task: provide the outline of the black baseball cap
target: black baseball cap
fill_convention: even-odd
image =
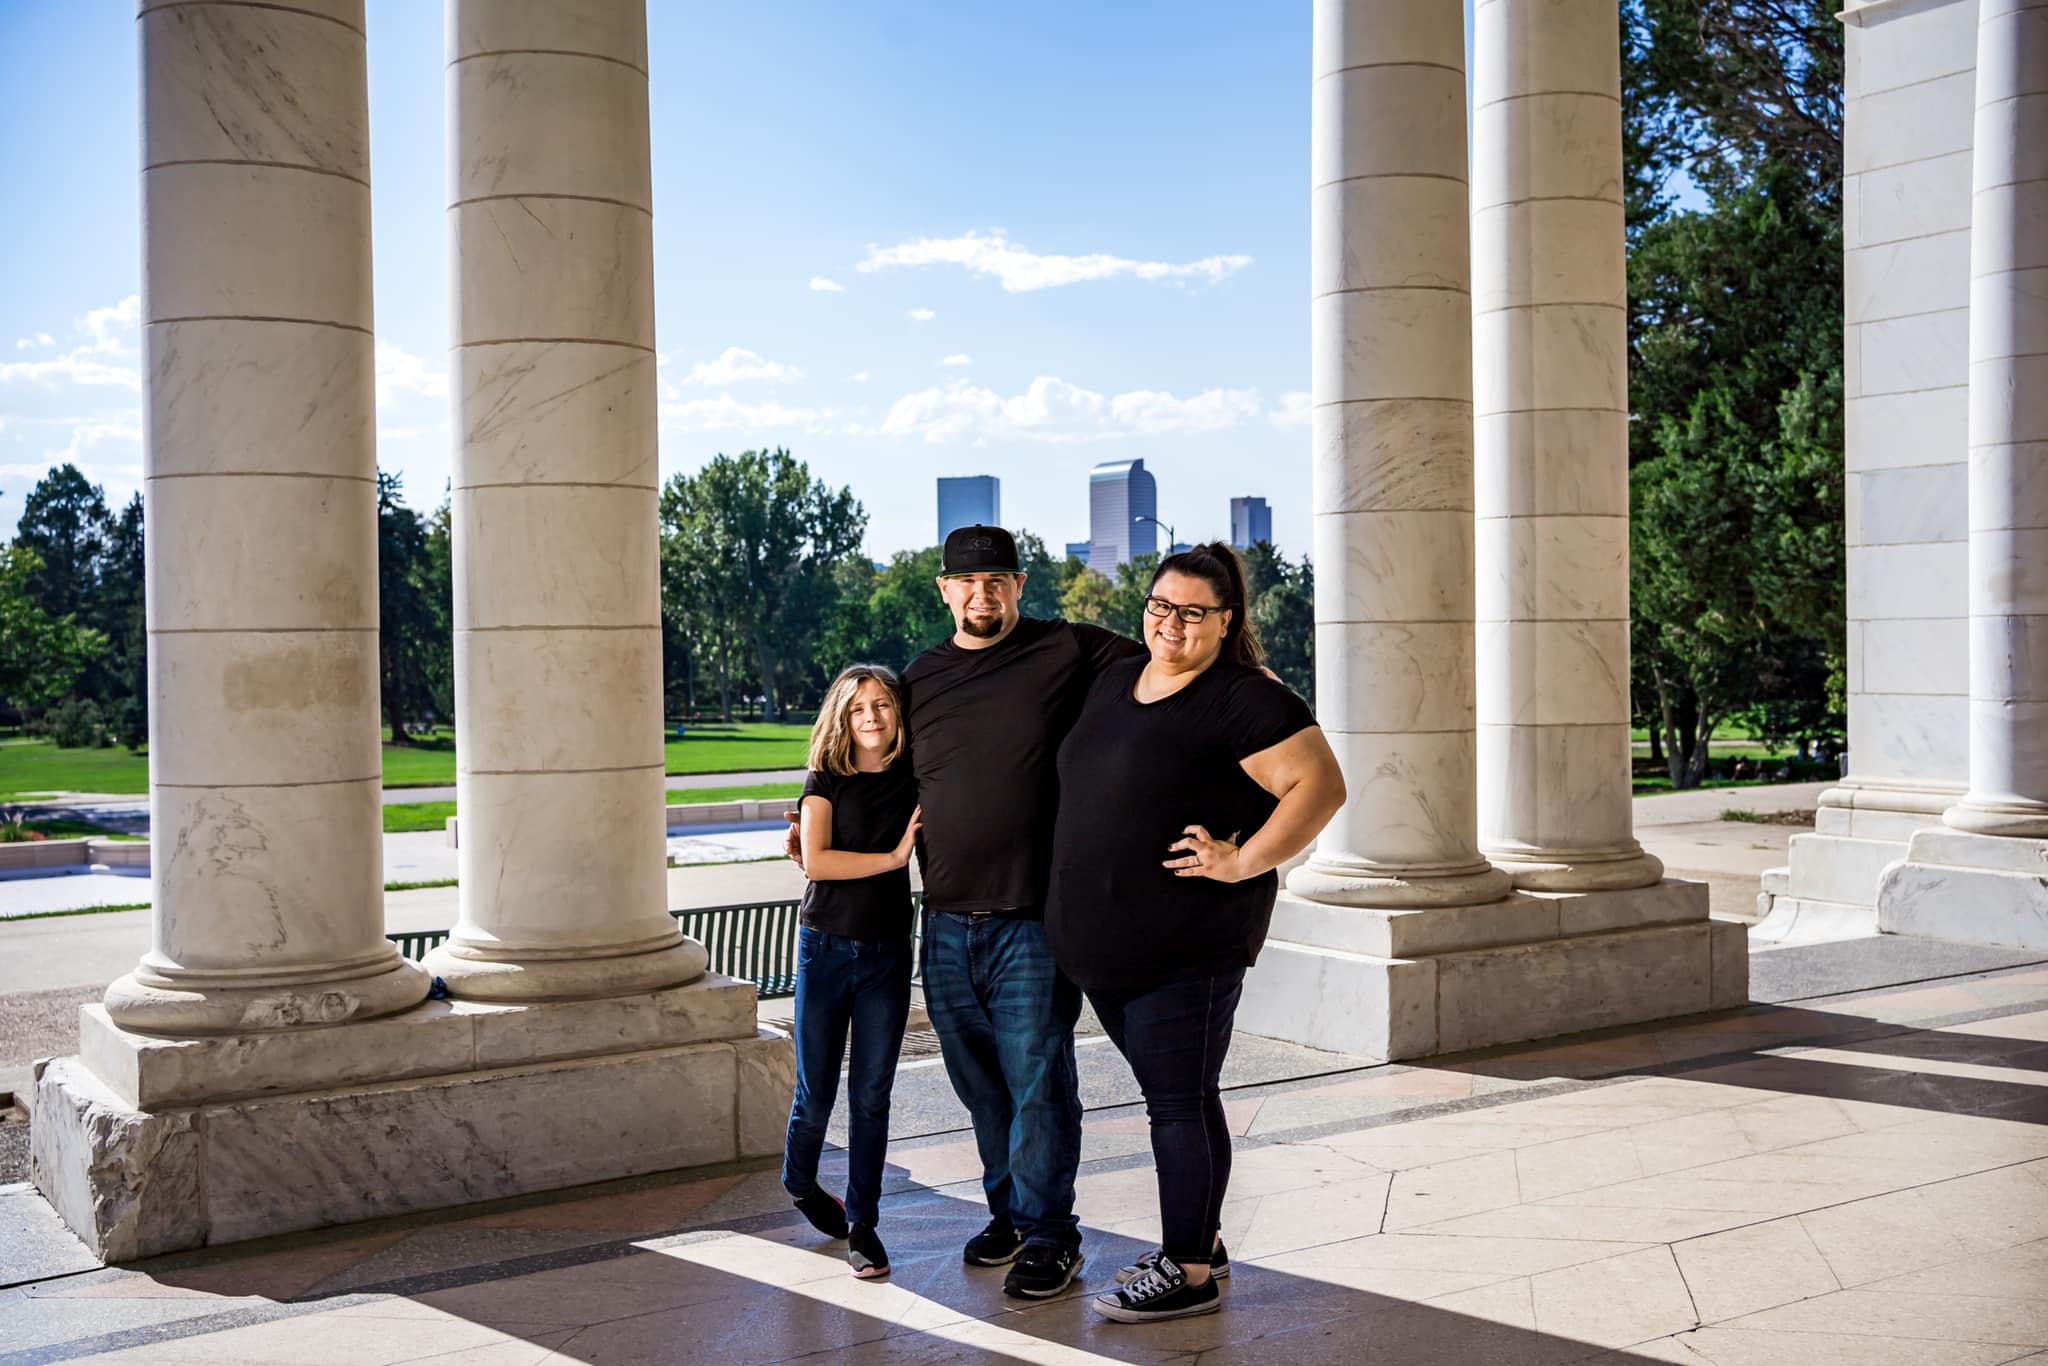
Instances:
[[[1003,528],[978,524],[953,530],[944,542],[942,576],[1005,572],[1021,573],[1016,543],[1011,534]]]

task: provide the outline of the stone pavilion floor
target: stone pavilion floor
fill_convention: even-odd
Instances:
[[[1090,1111],[1078,1201],[1090,1260],[1073,1294],[1027,1307],[1000,1296],[1001,1273],[963,1268],[957,1247],[983,1221],[972,1144],[959,1132],[894,1145],[882,1227],[896,1266],[888,1283],[863,1283],[788,1207],[772,1170],[735,1170],[691,1180],[655,1178],[172,1257],[124,1268],[96,1268],[22,1186],[0,1190],[0,1363],[79,1359],[229,1366],[233,1363],[1028,1362],[1626,1363],[1968,1366],[2048,1358],[2048,965],[1943,974],[1941,946],[1927,945],[1927,980],[1911,981],[1912,940],[1890,946],[1893,985],[1409,1067],[1375,1067],[1231,1092],[1228,1111],[1239,1143],[1224,1231],[1236,1266],[1220,1314],[1168,1324],[1124,1327],[1095,1317],[1086,1300],[1157,1234],[1143,1110],[1120,1104]]]

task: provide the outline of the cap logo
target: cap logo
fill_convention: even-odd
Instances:
[[[994,542],[992,538],[985,536],[973,538],[970,543],[972,548],[976,550],[994,550]]]

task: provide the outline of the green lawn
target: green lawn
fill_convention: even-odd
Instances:
[[[669,804],[694,804],[751,800],[793,800],[800,794],[801,784],[781,783],[669,791],[665,796]],[[456,803],[448,802],[393,804],[384,807],[384,831],[394,833],[443,830],[447,819],[456,814]]]
[[[139,795],[148,792],[147,757],[117,747],[97,750],[61,750],[43,740],[0,745],[0,801],[18,800],[26,796],[68,791]],[[679,740],[671,732],[665,743],[665,771],[670,774],[738,773],[804,768],[810,727],[800,724],[741,723],[728,727],[693,727]],[[455,754],[452,735],[442,731],[421,744],[382,747],[384,780],[387,787],[452,786],[455,781]]]

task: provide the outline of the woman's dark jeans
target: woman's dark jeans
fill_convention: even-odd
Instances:
[[[886,1153],[890,1099],[909,1008],[912,956],[909,938],[887,942],[849,939],[804,926],[800,929],[795,1004],[796,1085],[786,1140],[782,1182],[792,1197],[801,1198],[816,1188],[819,1160],[836,1095],[850,1028],[852,1044],[847,1073],[849,1107],[849,1158],[845,1203],[849,1222],[875,1225]]]
[[[1212,1254],[1231,1167],[1230,1137],[1219,1091],[1220,1072],[1229,1045],[1245,972],[1240,967],[1222,975],[1185,980],[1138,992],[1088,992],[1088,997],[1110,1038],[1131,1066],[1146,1101],[1160,1194],[1163,1249],[1175,1262],[1207,1264]]]

